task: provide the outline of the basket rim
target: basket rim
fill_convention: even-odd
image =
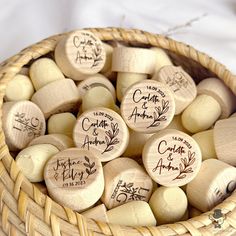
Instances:
[[[12,227],[23,235],[39,232],[43,235],[90,235],[95,232],[98,235],[156,235],[201,235],[206,233],[214,227],[213,222],[208,218],[211,211],[189,220],[155,227],[129,227],[109,224],[88,219],[76,212],[55,202],[49,197],[40,192],[37,188],[26,179],[18,168],[14,160],[11,156],[5,141],[4,133],[1,126],[0,135],[0,206],[1,210],[0,215],[0,219],[2,216],[2,229],[8,235]],[[203,67],[214,73],[236,94],[236,76],[231,73],[226,67],[206,54],[199,51],[190,46],[159,34],[154,34],[135,29],[111,28],[85,28],[82,30],[89,30],[102,40],[107,41],[111,40],[122,41],[130,43],[134,42],[166,49],[178,55],[184,56],[192,59]],[[56,44],[62,37],[71,32],[55,35],[45,39],[24,49],[19,53],[0,64],[0,88],[1,108],[3,104],[3,99],[7,82],[25,65],[33,59],[36,59],[54,50]],[[236,227],[236,222],[232,216],[235,210],[236,204],[236,191],[229,198],[215,208],[225,209],[225,214],[227,218],[227,228],[233,231]],[[17,220],[23,224],[17,226]],[[2,117],[2,108],[1,110],[1,119]]]

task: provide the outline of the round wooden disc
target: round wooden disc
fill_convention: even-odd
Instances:
[[[172,120],[175,112],[175,105],[174,98],[172,93],[168,87],[162,83],[152,80],[144,80],[139,82],[138,82],[128,88],[122,100],[121,105],[121,113],[123,118],[128,126],[132,129],[138,132],[149,133],[154,133],[168,126]]]
[[[46,127],[44,116],[42,112],[37,105],[29,101],[22,101],[18,102],[8,102],[3,104],[3,121],[2,121],[4,133],[6,137],[6,142],[8,146],[11,151],[16,151],[25,148],[31,140],[35,138],[44,134]]]
[[[44,174],[45,182],[47,186],[49,194],[53,199],[59,203],[78,211],[82,211],[96,203],[96,202],[101,196],[104,189],[104,180],[102,166],[100,161],[92,153],[88,151],[75,148],[71,148],[62,151],[53,156],[47,163],[44,170]]]
[[[175,108],[175,114],[180,114],[195,98],[197,94],[197,89],[194,81],[182,68],[178,66],[178,67],[170,65],[161,68],[155,75],[152,79],[159,81],[165,84],[170,88],[173,93],[176,107]]]
[[[85,112],[80,115],[74,128],[73,134],[73,138],[76,146],[85,150],[89,150],[95,154],[102,161],[108,161],[120,156],[125,150],[128,144],[129,140],[129,132],[127,127],[125,123],[119,114],[110,109],[100,107],[102,108],[97,108],[91,109]]]
[[[76,80],[81,80],[81,74],[94,74],[99,72],[103,67],[105,63],[106,55],[103,45],[100,39],[90,32],[88,31],[80,30],[71,33],[61,40],[56,47],[55,52],[55,58],[56,62],[63,72],[67,76]]]
[[[180,131],[169,129],[159,132],[151,137],[147,142],[144,147],[143,152],[143,162],[146,169],[150,176],[158,183],[165,186],[182,186],[186,184],[192,180],[196,176],[199,171],[201,164],[202,159],[201,152],[199,147],[193,138],[186,134]]]

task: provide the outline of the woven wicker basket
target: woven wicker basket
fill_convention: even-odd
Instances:
[[[5,145],[4,134],[1,127],[0,134],[0,236],[10,235],[13,236],[19,235],[42,236],[67,236],[75,235],[88,236],[92,235],[97,236],[107,235],[122,236],[133,236],[192,235],[196,236],[205,235],[236,235],[236,191],[221,204],[217,206],[225,214],[226,218],[221,228],[216,228],[209,216],[213,212],[207,212],[202,215],[189,220],[167,225],[156,227],[126,227],[98,222],[88,219],[73,211],[56,203],[49,197],[43,194],[32,184],[24,177],[17,167],[15,162],[9,153],[8,147]],[[87,29],[96,34],[101,40],[108,41],[113,40],[118,41],[122,41],[131,45],[150,46],[155,46],[166,49],[175,64],[180,65],[196,80],[200,80],[210,76],[214,76],[223,80],[228,87],[236,94],[236,76],[232,75],[226,68],[205,54],[200,52],[189,46],[160,35],[156,35],[138,30],[131,30],[115,28],[107,28],[103,29]],[[57,42],[62,38],[63,34],[51,37],[29,47],[9,59],[1,64],[0,73],[0,97],[2,106],[5,89],[7,82],[12,79],[14,75],[20,71],[21,67],[29,63],[34,59],[49,53],[53,51]]]

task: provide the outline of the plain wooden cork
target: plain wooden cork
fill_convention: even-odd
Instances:
[[[6,142],[10,151],[16,151],[25,148],[31,140],[39,136],[44,135],[46,127],[44,116],[42,112],[37,105],[29,101],[21,101],[17,102],[8,102],[3,104],[3,110],[2,125],[6,139]]]
[[[121,157],[123,158],[118,158],[113,160],[108,163],[103,167],[105,183],[105,187],[104,192],[101,198],[102,201],[106,206],[109,209],[116,207],[130,201],[134,201],[141,200],[147,202],[152,194],[153,184],[152,180],[142,167],[135,161],[129,158]]]
[[[110,109],[106,108],[98,107],[89,110],[81,114],[77,120],[73,133],[73,139],[77,147],[84,150],[88,150],[92,152],[102,161],[108,161],[120,156],[125,150],[128,144],[129,140],[129,132],[127,127],[125,123],[119,114]]]
[[[74,143],[72,139],[69,137],[63,134],[46,134],[48,135],[43,135],[36,138],[31,141],[28,145],[29,146],[35,145],[38,144],[50,144],[54,146],[59,150],[61,151],[69,148],[74,147]]]
[[[180,131],[169,129],[158,132],[151,137],[146,143],[143,149],[143,153],[142,157],[145,168],[148,173],[152,178],[155,181],[159,184],[169,187],[174,186],[182,186],[192,181],[199,171],[201,166],[202,157],[201,155],[201,151],[198,145],[192,137]]]
[[[71,33],[65,36],[60,40],[55,49],[55,60],[57,64],[62,71],[66,76],[75,80],[80,80],[84,78],[80,75],[89,74],[95,74],[99,72],[103,67],[105,63],[106,54],[102,43],[100,39],[90,32],[83,30],[79,30]]]
[[[65,78],[63,74],[56,64],[52,59],[46,58],[40,58],[33,62],[29,70],[29,74],[35,89],[38,90],[48,84],[54,81]]]
[[[83,150],[76,148],[71,148],[62,151],[53,156],[47,163],[44,170],[44,176],[46,185],[50,196],[56,201],[60,204],[69,207],[74,210],[79,211],[83,211],[95,204],[99,199],[102,194],[104,187],[104,180],[102,167],[101,163],[98,158],[94,156],[90,151]]]
[[[194,100],[197,95],[197,89],[194,81],[189,74],[187,74],[180,66],[176,66],[168,65],[170,66],[165,66],[160,69],[152,78],[153,79],[163,83],[167,85],[173,93],[175,101],[175,115],[179,114]]]
[[[172,120],[170,124],[165,128],[168,129],[175,129],[183,132],[189,134],[190,132],[186,129],[184,127],[182,123],[181,115],[175,115]]]
[[[190,204],[194,207],[198,209],[203,212],[209,211],[210,210],[221,202],[231,194],[234,190],[236,186],[236,168],[229,165],[219,160],[215,159],[209,159],[204,161],[203,162],[201,168],[199,172],[195,178],[187,185],[187,196]]]
[[[106,55],[105,63],[103,67],[100,72],[101,73],[105,74],[111,72],[112,62],[113,46],[109,45],[111,44],[105,43],[103,41],[103,45]]]
[[[170,90],[167,86],[159,82],[152,80],[144,80],[134,84],[128,88],[122,100],[120,109],[123,118],[128,126],[132,129],[138,132],[149,133],[154,133],[167,127],[173,119],[175,111],[175,104],[172,92]]]
[[[38,105],[43,112],[46,119],[50,117],[52,115],[58,113],[67,112],[71,112],[77,109],[77,107],[79,100],[79,96],[77,88],[73,80],[69,79],[60,79],[62,80],[57,80],[48,84],[37,91],[32,97],[31,101]]]
[[[104,204],[100,204],[100,205],[94,207],[86,211],[81,213],[84,216],[88,218],[93,219],[97,221],[103,222],[107,222],[108,224],[107,210]]]

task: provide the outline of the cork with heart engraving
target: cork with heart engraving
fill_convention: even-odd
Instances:
[[[90,109],[80,115],[77,121],[73,131],[73,138],[76,146],[81,149],[90,151],[94,153],[102,162],[111,160],[120,156],[125,150],[128,144],[129,140],[129,132],[127,127],[125,123],[119,114],[110,109],[106,108],[99,107],[97,108]]]
[[[104,179],[103,174],[102,165],[99,159],[90,152],[86,150],[82,150],[77,148],[71,148],[62,151],[53,156],[47,163],[44,170],[44,177],[45,181],[49,194],[54,200],[63,205],[71,208],[77,211],[82,211],[87,209],[92,206],[98,201],[102,194],[104,189]]]
[[[182,186],[188,183],[196,176],[200,169],[201,165],[202,158],[201,151],[198,145],[194,139],[188,135],[180,131],[172,129],[168,129],[161,131],[151,137],[146,143],[144,147],[142,156],[144,165],[146,170],[153,180],[162,185],[167,187],[176,186]]]
[[[152,80],[144,80],[137,83],[128,88],[122,100],[121,105],[121,114],[126,123],[129,127],[135,131],[139,132],[148,133],[154,133],[167,127],[173,119],[175,111],[175,104],[173,95],[171,91],[165,84]]]

